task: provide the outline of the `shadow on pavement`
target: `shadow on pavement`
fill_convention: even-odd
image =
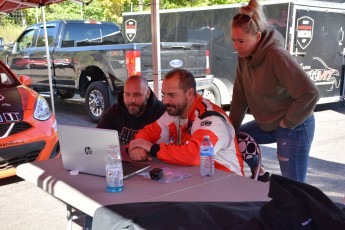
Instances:
[[[334,111],[345,115],[345,102],[333,102],[335,103],[321,104],[317,105],[314,111],[317,112],[323,111],[326,110],[332,110]]]
[[[11,177],[0,179],[0,186],[8,185],[10,184],[17,183],[23,181],[23,179],[19,177],[15,176],[14,176],[12,177]]]

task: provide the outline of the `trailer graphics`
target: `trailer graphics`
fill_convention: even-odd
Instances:
[[[301,63],[302,68],[306,71],[308,75],[311,79],[316,85],[330,85],[330,88],[326,90],[328,91],[332,91],[340,87],[340,76],[339,71],[333,68],[328,67],[327,65],[321,58],[317,57],[313,57],[313,60],[315,60],[319,62],[323,67],[322,69],[313,69],[312,70],[310,66],[303,66],[303,63]],[[306,70],[309,69],[311,70]]]
[[[284,46],[302,67],[317,86],[320,92],[320,103],[334,102],[344,99],[344,80],[345,48],[344,44],[345,4],[317,1],[298,0],[282,1],[273,1],[261,2],[266,11],[266,15],[271,23],[284,37]],[[233,47],[230,35],[230,23],[233,16],[237,13],[241,4],[231,4],[218,6],[168,10],[160,10],[160,28],[161,42],[205,42],[209,51],[209,59],[210,73],[214,76],[213,85],[208,89],[204,91],[204,96],[223,106],[231,104],[233,83],[235,79],[237,60],[237,54]],[[136,32],[133,42],[152,42],[151,33],[151,18],[149,12],[123,13],[124,21],[132,20],[137,23]]]
[[[298,19],[297,20],[297,37],[296,39],[298,44],[302,49],[306,49],[309,44],[311,43],[313,35],[314,21],[312,18],[305,16],[302,17]]]
[[[133,41],[133,38],[134,40],[136,34],[137,22],[135,20],[131,19],[130,19],[125,22],[125,28],[126,34],[125,32],[126,37],[129,41]]]

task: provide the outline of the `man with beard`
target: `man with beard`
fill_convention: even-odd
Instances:
[[[162,102],[158,100],[148,85],[147,79],[137,75],[133,75],[126,80],[124,88],[124,92],[118,94],[118,103],[116,103],[112,106],[103,114],[102,118],[96,127],[98,128],[118,130],[121,152],[122,154],[127,144],[133,139],[136,133],[146,125],[155,121],[165,112],[165,108]],[[84,229],[91,229],[93,217],[86,215],[84,221]],[[127,157],[123,154],[122,156]]]
[[[131,159],[137,161],[152,160],[152,157],[156,157],[160,160],[168,163],[189,166],[200,164],[200,145],[205,135],[208,135],[214,147],[215,159],[215,167],[219,169],[241,175],[243,175],[243,160],[236,143],[235,132],[226,113],[221,108],[200,96],[196,92],[196,83],[193,74],[186,70],[182,69],[174,69],[167,73],[163,81],[162,86],[163,103],[166,107],[166,111],[158,120],[146,126],[138,132],[134,140],[129,143],[129,155]]]
[[[97,126],[98,128],[118,130],[120,143],[122,148],[128,144],[134,137],[136,133],[146,125],[155,121],[165,112],[165,108],[161,101],[158,100],[148,85],[147,78],[135,75],[128,78],[125,83],[124,92],[118,95],[118,103],[116,103],[105,112]]]

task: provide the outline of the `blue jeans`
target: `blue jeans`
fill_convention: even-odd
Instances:
[[[238,130],[250,134],[255,139],[258,144],[262,144],[277,143],[277,150],[278,158],[282,175],[283,176],[299,181],[305,182],[306,175],[308,164],[310,148],[314,137],[315,127],[315,119],[313,114],[308,118],[303,123],[292,129],[278,127],[276,130],[268,132],[262,130],[254,120],[244,124]],[[251,163],[246,161],[252,170],[257,166],[257,159],[253,159]]]

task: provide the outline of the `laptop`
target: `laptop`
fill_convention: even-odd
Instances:
[[[112,130],[93,128],[65,125],[57,125],[60,147],[63,165],[66,170],[78,170],[78,172],[101,176],[105,176],[105,157],[106,157],[109,145],[114,145],[119,146],[119,139],[117,130]],[[138,174],[150,167],[149,164],[122,160],[124,178],[125,179]]]

